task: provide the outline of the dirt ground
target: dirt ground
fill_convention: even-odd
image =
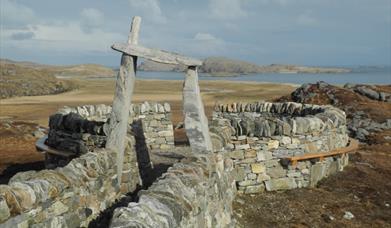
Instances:
[[[265,193],[256,195],[242,195],[236,198],[234,205],[235,217],[241,227],[354,227],[391,227],[391,147],[389,142],[384,144],[368,146],[362,147],[356,154],[351,154],[349,166],[343,171],[324,180],[315,188],[306,188],[288,191],[280,192]],[[352,213],[355,217],[350,220],[343,218],[346,212]]]

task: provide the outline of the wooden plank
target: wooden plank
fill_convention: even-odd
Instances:
[[[112,149],[117,151],[117,173],[118,187],[121,183],[125,146],[128,126],[129,112],[135,81],[137,61],[137,57],[124,53],[122,56],[120,69],[117,77],[115,91],[109,125],[109,131],[106,144],[106,148]],[[132,21],[130,33],[128,40],[128,44],[137,44],[140,25],[141,21],[141,17],[134,17]]]
[[[38,151],[42,151],[51,154],[53,154],[68,158],[76,156],[75,154],[67,151],[58,150],[54,148],[47,146],[46,143],[45,143],[48,137],[46,134],[45,136],[39,139],[36,143],[36,148]]]
[[[171,64],[191,66],[201,66],[203,61],[196,59],[192,58],[180,55],[180,54],[169,52],[157,49],[147,48],[139,45],[131,44],[115,43],[117,44],[112,45],[112,49],[125,53],[129,55],[141,57],[146,59],[165,64]]]
[[[304,160],[312,159],[315,158],[319,158],[320,160],[324,160],[325,156],[326,157],[352,152],[358,149],[359,143],[358,141],[354,139],[350,139],[349,141],[349,145],[346,147],[333,150],[328,152],[314,153],[310,153],[298,156],[283,158],[292,162],[292,166],[293,165],[297,164],[297,161]]]

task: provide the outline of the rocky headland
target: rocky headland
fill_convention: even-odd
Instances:
[[[199,69],[199,72],[213,76],[234,76],[250,74],[265,73],[293,73],[291,74],[300,73],[344,73],[351,72],[351,70],[346,68],[313,67],[292,65],[274,64],[263,66],[243,61],[230,59],[223,57],[211,57],[204,59],[203,64]],[[161,64],[150,61],[145,61],[139,65],[137,69],[144,71],[166,71],[181,72],[185,71],[185,67],[175,65]]]

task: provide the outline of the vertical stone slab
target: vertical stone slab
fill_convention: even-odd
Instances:
[[[183,101],[184,123],[187,137],[188,137],[193,154],[194,153],[205,153],[212,152],[213,150],[210,134],[209,135],[208,121],[204,111],[204,107],[202,101],[199,88],[197,68],[194,66],[190,66],[187,70],[183,88]]]
[[[137,62],[137,57],[123,54],[121,60],[121,66],[117,77],[114,97],[110,119],[109,131],[107,139],[106,148],[112,149],[117,151],[117,168],[118,184],[120,185],[121,181],[123,166],[124,153],[126,142],[125,138],[127,133],[129,114],[129,110],[134,87]],[[133,44],[137,44],[141,18],[137,16],[133,18],[130,33],[128,39],[128,43]]]

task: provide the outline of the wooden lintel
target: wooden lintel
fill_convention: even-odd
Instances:
[[[141,57],[149,60],[165,64],[172,64],[190,66],[201,66],[203,61],[194,58],[183,56],[179,54],[171,52],[164,51],[162,50],[149,48],[133,44],[117,43],[112,45],[112,49],[116,50],[129,55]]]
[[[299,160],[306,160],[310,159],[319,158],[320,161],[322,161],[326,158],[325,157],[333,156],[337,155],[344,154],[356,151],[358,149],[359,143],[358,141],[354,139],[350,139],[349,141],[349,145],[346,147],[333,150],[328,152],[314,153],[310,153],[298,156],[284,158],[282,158],[290,161],[292,166],[295,166]]]

